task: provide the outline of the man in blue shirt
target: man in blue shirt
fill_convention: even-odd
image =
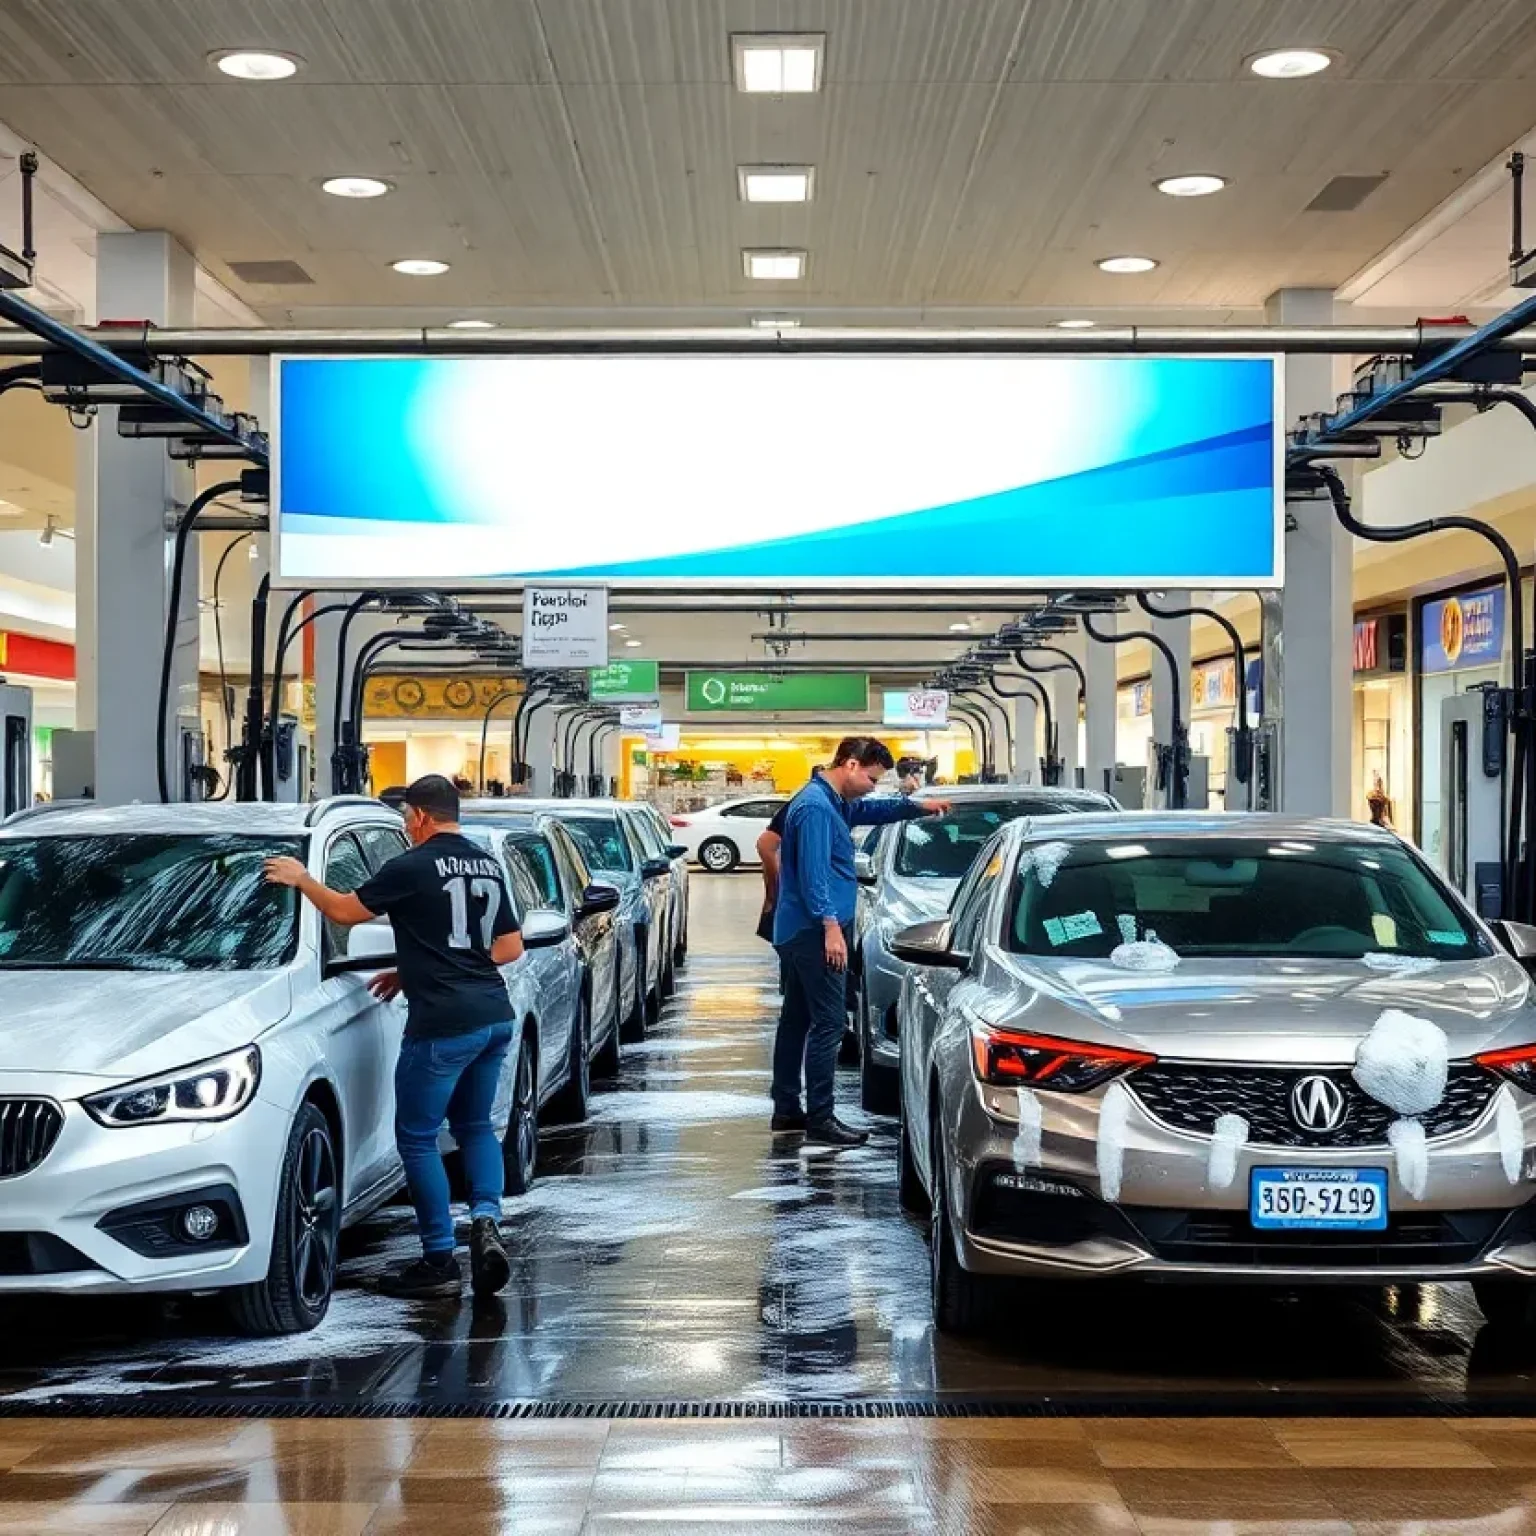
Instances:
[[[865,800],[894,761],[885,744],[870,738],[848,738],[839,744],[831,763],[792,800],[785,819],[773,937],[781,961],[784,999],[774,1050],[772,1129],[777,1132],[805,1130],[808,1141],[838,1147],[860,1145],[868,1135],[839,1122],[834,1115],[834,1083],[837,1052],[846,1026],[848,947],[858,894],[850,828],[944,814],[947,802],[886,798]],[[801,1108],[802,1075],[807,1096]]]

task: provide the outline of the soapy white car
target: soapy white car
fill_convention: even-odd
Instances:
[[[339,1232],[397,1192],[403,1177],[393,1138],[393,1075],[406,1011],[403,1000],[379,1002],[367,990],[368,977],[393,964],[393,936],[386,920],[334,930],[292,891],[263,881],[265,859],[293,855],[330,887],[350,891],[408,846],[398,815],[379,802],[347,798],[310,805],[142,806],[21,813],[0,829],[0,1292],[224,1291],[237,1327],[255,1335],[312,1329],[330,1305]],[[514,1095],[515,1039],[494,1122],[504,1132]],[[525,944],[564,941],[553,924],[549,935],[525,934]]]

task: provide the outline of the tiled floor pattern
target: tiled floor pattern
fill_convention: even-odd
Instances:
[[[774,1532],[776,1536],[944,1533],[1008,1536],[1517,1536],[1536,1531],[1536,1423],[1516,1420],[1123,1420],[806,1421],[760,1424],[683,1421],[100,1421],[14,1420],[0,1424],[0,1536],[496,1536],[583,1536],[607,1532]]]

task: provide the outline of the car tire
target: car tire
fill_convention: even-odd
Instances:
[[[686,967],[688,956],[688,939],[686,921],[685,916],[674,950],[674,964],[676,969],[680,970]]]
[[[906,1116],[903,1112],[900,1116],[898,1135],[898,1197],[900,1205],[905,1211],[918,1216],[931,1215],[931,1202],[922,1182],[913,1154]]]
[[[1536,1332],[1536,1284],[1520,1280],[1489,1277],[1478,1277],[1471,1280],[1474,1296],[1490,1327],[1498,1333],[1515,1334]]]
[[[699,849],[698,858],[701,867],[711,874],[725,874],[734,870],[740,862],[740,854],[734,843],[727,839],[716,837],[706,841]]]
[[[327,1314],[334,1286],[341,1203],[337,1156],[330,1124],[314,1103],[302,1103],[291,1128],[281,1168],[268,1274],[263,1280],[234,1289],[226,1301],[235,1327],[248,1337],[266,1337],[306,1332],[317,1326]]]
[[[617,1076],[620,1068],[620,1029],[616,1023],[602,1046],[591,1059],[590,1076],[593,1081],[608,1081]]]
[[[619,1036],[625,1043],[636,1043],[644,1040],[649,1014],[646,984],[646,955],[644,942],[637,932],[634,956],[635,974],[631,1006],[621,1022]]]
[[[504,1193],[514,1197],[526,1194],[533,1185],[538,1153],[538,1123],[537,1078],[533,1043],[530,1037],[531,1020],[523,1028],[515,1072],[511,1110],[502,1146],[504,1166]]]
[[[856,1028],[859,1046],[861,1108],[870,1113],[886,1116],[896,1115],[900,1108],[899,1076],[896,1071],[878,1062],[874,1057],[865,976],[861,968],[858,982],[856,1008]]]
[[[547,1118],[550,1124],[562,1125],[583,1123],[588,1119],[591,1091],[591,1033],[592,1027],[590,998],[584,988],[578,1006],[578,1013],[570,1044],[569,1075],[567,1081],[550,1101]]]
[[[676,994],[675,952],[669,946],[663,961],[661,980],[661,996],[663,1000],[669,999]]]
[[[935,1125],[932,1134],[932,1161],[930,1237],[930,1260],[934,1324],[941,1333],[964,1335],[976,1333],[984,1327],[990,1313],[991,1288],[986,1277],[974,1275],[962,1267],[957,1254],[951,1220],[940,1132]]]

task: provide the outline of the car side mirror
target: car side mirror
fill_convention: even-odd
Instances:
[[[1513,958],[1529,969],[1536,964],[1536,927],[1504,919],[1491,920],[1490,926],[1498,942]]]
[[[548,910],[539,910],[528,914],[522,926],[522,939],[525,950],[553,947],[563,943],[570,933],[570,923],[562,913]]]
[[[620,892],[616,887],[600,883],[595,883],[588,886],[582,894],[577,915],[582,918],[614,911],[619,907],[621,900]]]
[[[397,964],[396,947],[393,930],[387,918],[379,917],[347,930],[345,953],[330,960],[325,967],[326,975],[363,971],[376,972],[393,968]]]
[[[878,883],[873,858],[869,853],[860,850],[855,852],[854,859],[855,876],[860,885],[872,886]]]
[[[689,857],[689,851],[686,846],[674,843],[669,845],[666,850],[667,857],[672,860],[683,859]]]
[[[970,964],[970,956],[952,948],[953,926],[950,917],[940,917],[911,926],[896,933],[890,950],[895,958],[912,965],[933,968],[965,969]]]
[[[673,873],[671,859],[664,857],[645,859],[641,866],[642,877],[646,880],[653,880],[669,876]]]

